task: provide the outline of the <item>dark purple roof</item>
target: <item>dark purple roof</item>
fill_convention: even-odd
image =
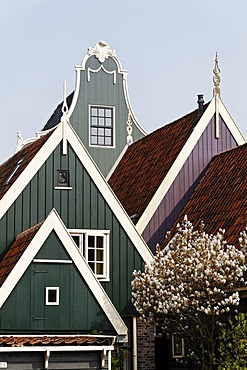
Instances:
[[[57,107],[45,125],[42,130],[43,131],[50,129],[54,127],[58,124],[59,124],[62,117],[63,112],[62,111],[63,102],[61,102]],[[74,93],[73,91],[66,99],[68,108],[70,108],[73,99]]]

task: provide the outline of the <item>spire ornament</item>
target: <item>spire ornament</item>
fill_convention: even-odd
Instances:
[[[218,63],[218,56],[216,51],[215,64],[215,66],[213,70],[214,75],[213,78],[214,87],[213,92],[214,96],[219,95],[219,97],[221,92],[220,87],[220,81],[221,83],[220,72],[221,72]]]
[[[66,85],[66,81],[64,81],[63,91],[64,97],[63,101],[62,110],[61,108],[63,114],[61,120],[62,124],[63,140],[63,149],[62,151],[63,155],[67,155],[67,135],[66,128],[68,121],[68,109],[67,100]]]
[[[216,51],[215,64],[215,66],[213,70],[214,75],[213,78],[214,87],[213,91],[213,95],[215,99],[215,136],[217,140],[220,136],[220,123],[219,104],[221,92],[220,85],[221,80],[220,75],[220,69],[218,63],[218,56]]]

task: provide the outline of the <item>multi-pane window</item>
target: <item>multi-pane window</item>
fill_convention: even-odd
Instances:
[[[99,279],[109,279],[109,270],[108,266],[109,262],[109,231],[87,230],[70,230],[70,234],[92,270]]]
[[[113,146],[114,144],[113,140],[114,130],[114,111],[113,107],[104,107],[90,106],[90,145],[103,146]]]

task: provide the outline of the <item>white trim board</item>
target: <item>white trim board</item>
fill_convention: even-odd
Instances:
[[[74,150],[80,161],[90,175],[99,191],[117,218],[119,222],[131,240],[139,254],[146,263],[150,263],[153,259],[153,255],[144,240],[138,232],[121,204],[106,181],[104,177],[93,160],[76,133],[73,129],[70,124],[67,124],[66,133],[66,139]],[[60,123],[32,160],[23,171],[14,183],[0,201],[0,218],[2,218],[7,211],[34,176],[55,149],[63,139],[63,123]]]
[[[106,350],[110,351],[115,349],[114,346],[103,345],[99,346],[92,346],[88,345],[82,346],[73,346],[67,345],[69,346],[37,346],[9,347],[0,347],[0,353],[3,352],[43,352],[48,351],[52,352],[59,351],[57,352],[82,351],[102,351]]]
[[[112,324],[119,336],[127,336],[127,328],[115,307],[99,282],[87,264],[84,258],[81,254],[56,211],[53,209],[39,229],[27,248],[6,279],[0,289],[0,309],[9,296],[20,279],[52,231],[54,230],[83,278],[85,281],[101,307]]]
[[[206,110],[199,121],[196,126],[186,143],[182,149],[159,187],[142,215],[136,225],[136,227],[140,234],[142,234],[161,202],[167,192],[177,176],[179,172],[191,153],[207,126],[211,119],[215,113],[215,98],[213,98],[210,103]],[[237,127],[235,123],[227,110],[221,100],[219,102],[219,113],[222,117],[225,123],[238,145],[244,144],[245,140],[243,136]]]

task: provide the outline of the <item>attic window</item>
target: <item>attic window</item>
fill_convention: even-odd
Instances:
[[[4,186],[8,185],[10,181],[13,177],[19,168],[24,159],[25,158],[21,158],[17,163],[14,169],[7,179],[4,184]]]
[[[46,287],[46,294],[45,301],[46,305],[59,305],[59,287]]]
[[[58,170],[57,173],[57,186],[61,187],[65,187],[69,186],[69,171],[67,170]]]
[[[103,146],[114,147],[114,107],[92,106],[90,106],[90,146]]]

